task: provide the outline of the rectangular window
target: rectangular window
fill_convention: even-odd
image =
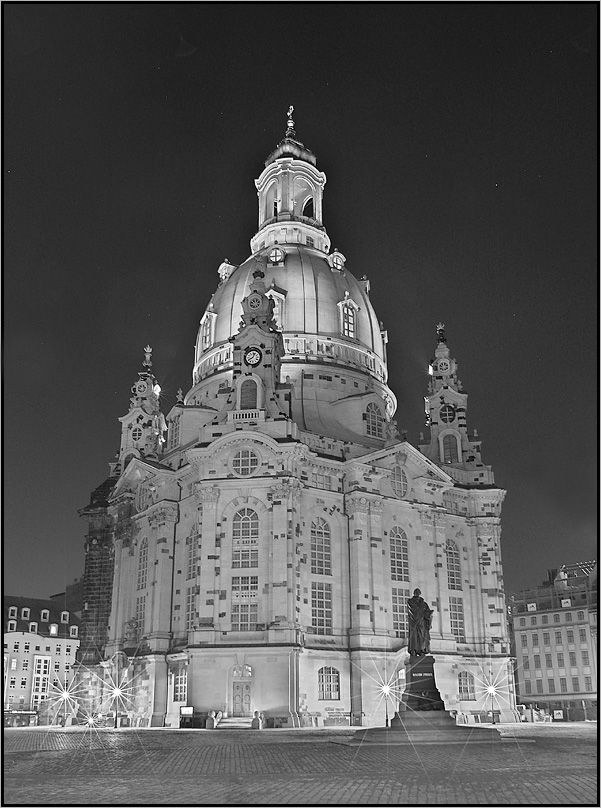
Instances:
[[[555,693],[555,683],[554,679],[549,679],[548,682],[548,692],[551,693]]]
[[[15,677],[11,677],[9,682],[9,686],[12,690],[13,689],[16,687],[16,679]]]
[[[340,679],[338,670],[331,667],[323,667],[318,672],[318,700],[340,700]]]
[[[187,566],[186,579],[188,580],[196,578],[198,573],[198,555],[199,545],[197,536],[191,536],[188,548]]]
[[[523,670],[529,670],[529,656],[523,654],[522,659],[522,664]]]
[[[30,650],[30,643],[28,642],[27,641],[24,645],[24,650],[25,652],[29,652]]]
[[[254,538],[234,538],[233,544],[232,563],[232,568],[247,568],[258,567],[258,541]]]
[[[232,631],[256,631],[258,618],[258,602],[247,602],[245,603],[236,603],[232,605]]]
[[[560,677],[560,692],[562,693],[566,693],[568,692],[567,685],[567,679],[562,677]]]
[[[525,626],[526,622],[525,618],[520,618],[519,621],[519,625],[521,626]]]
[[[475,700],[476,698],[475,692],[474,675],[466,671],[463,671],[458,674],[458,694],[460,700]]]
[[[194,625],[195,609],[196,598],[195,591],[195,587],[188,587],[186,591],[185,616],[185,627],[188,631],[192,630]]]
[[[566,612],[565,617],[566,622],[572,622],[573,618],[572,613],[567,613]]]
[[[546,653],[545,656],[545,667],[548,668],[552,668],[553,666],[552,656],[550,653]]]
[[[16,670],[18,661],[17,658],[13,658],[12,660],[11,658],[11,664],[10,669],[12,670]]]
[[[537,693],[542,693],[543,691],[543,683],[541,679],[537,679],[536,682],[536,689]]]
[[[25,689],[27,685],[27,678],[21,678],[20,688],[23,689]]]
[[[59,671],[60,669],[60,662],[56,661],[54,663],[54,669],[55,671]]]
[[[232,595],[238,599],[248,599],[249,597],[256,598],[258,591],[258,576],[237,576],[232,578]]]
[[[145,630],[146,595],[142,596],[138,596],[136,600],[136,614],[135,612],[136,625],[137,639],[140,640]]]
[[[553,615],[554,623],[559,623],[560,621],[560,616],[559,614],[555,614]]]
[[[326,490],[330,490],[331,488],[330,476],[325,474],[316,472],[312,472],[312,487]]]
[[[587,634],[586,629],[579,629],[579,641],[582,643],[587,642]]]
[[[312,625],[313,633],[323,635],[332,633],[332,585],[328,583],[316,582],[312,582],[311,589]]]
[[[548,625],[548,615],[543,615],[542,618],[542,623],[546,625],[547,623]]]
[[[72,651],[72,649],[70,645],[67,645],[65,649],[65,653],[68,655],[70,655]]]
[[[579,678],[577,677],[572,677],[572,689],[575,693],[580,691]]]
[[[548,632],[544,632],[543,635],[543,645],[549,645],[550,643],[550,633]]]
[[[312,523],[311,532],[311,571],[313,574],[332,575],[331,560],[331,542],[330,529],[328,523],[324,520],[319,518]]]
[[[558,652],[557,655],[557,661],[558,667],[562,668],[565,667],[564,655],[563,652]]]
[[[585,691],[590,692],[594,691],[593,690],[592,681],[592,677],[590,676],[586,676],[584,677],[585,687]]]
[[[526,634],[522,634],[521,637],[521,645],[522,647],[526,647],[528,643],[527,635]]]
[[[539,644],[538,635],[539,634],[536,633],[532,634],[532,645],[534,646],[538,646]]]
[[[574,652],[569,652],[569,662],[571,667],[576,667],[577,663],[576,658],[576,653]]]
[[[526,680],[524,684],[525,684],[525,692],[527,695],[532,693],[532,684],[530,680]]]
[[[567,642],[570,644],[574,643],[574,631],[572,630],[567,630]]]
[[[463,602],[462,598],[450,596],[449,599],[449,607],[451,628],[451,632],[459,642],[465,642],[465,630],[464,623]]]
[[[51,658],[49,657],[36,656],[34,659],[34,671],[36,675],[42,675],[47,676],[50,672]]]
[[[562,636],[561,631],[555,631],[555,643],[558,645],[562,645]]]
[[[536,616],[532,616],[530,619],[530,622],[532,626],[538,625],[537,624],[537,618]]]
[[[175,671],[173,676],[174,688],[174,702],[187,702],[187,668],[183,665]]]
[[[15,642],[13,646],[13,650],[16,652],[18,652],[20,647],[18,642]]]
[[[394,535],[390,540],[391,577],[393,581],[409,581],[408,540]]]
[[[536,654],[535,656],[534,654],[534,668],[536,669],[540,669],[541,667],[541,660],[540,655]]]
[[[408,637],[408,623],[406,603],[410,596],[410,589],[392,588],[392,611],[393,627],[396,637],[400,638],[404,638]]]
[[[29,669],[29,660],[25,659],[22,662],[22,670],[24,670],[24,671]]]
[[[582,660],[582,664],[587,667],[590,663],[589,656],[589,652],[586,650],[582,650],[581,652]]]

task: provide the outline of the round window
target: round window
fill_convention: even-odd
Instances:
[[[276,247],[269,252],[269,260],[273,263],[281,263],[284,259],[284,253],[280,248]]]
[[[455,418],[455,408],[448,404],[446,404],[441,407],[440,414],[441,419],[444,423],[448,423],[452,422]]]
[[[132,431],[132,440],[135,442],[139,441],[142,437],[143,433],[142,429],[138,426],[136,426]]]
[[[259,459],[257,455],[254,451],[248,449],[244,449],[237,452],[232,459],[232,467],[235,473],[241,476],[247,476],[253,473],[257,468],[259,464]]]
[[[393,492],[396,497],[401,498],[407,494],[408,488],[408,479],[405,471],[399,466],[395,466],[392,471],[391,480],[391,485]]]

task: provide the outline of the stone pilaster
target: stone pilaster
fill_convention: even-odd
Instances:
[[[161,503],[149,513],[148,520],[154,539],[152,543],[155,551],[154,572],[152,578],[150,598],[150,623],[147,639],[153,651],[167,652],[172,634],[171,617],[174,555],[175,551],[175,534],[176,526],[179,516],[179,509],[176,503]]]
[[[272,516],[272,556],[270,562],[270,589],[268,603],[268,617],[271,629],[283,628],[290,629],[299,623],[295,611],[295,571],[297,564],[295,528],[297,521],[297,509],[300,502],[302,490],[300,482],[293,477],[279,482],[271,488]]]

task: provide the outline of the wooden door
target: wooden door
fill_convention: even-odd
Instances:
[[[252,716],[251,686],[250,682],[233,682],[233,707],[232,716]]]

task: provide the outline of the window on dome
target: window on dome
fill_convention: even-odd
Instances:
[[[365,414],[366,428],[366,434],[371,437],[383,438],[383,424],[384,420],[378,405],[371,403],[367,405]]]
[[[348,305],[343,307],[343,314],[342,331],[344,336],[354,338],[356,331],[356,320],[354,308]]]

